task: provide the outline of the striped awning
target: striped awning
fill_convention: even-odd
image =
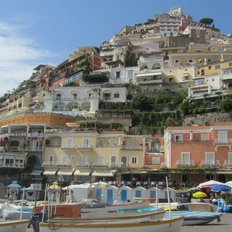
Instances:
[[[100,170],[95,170],[93,171],[92,176],[97,176],[110,177],[114,176],[114,175],[116,171],[117,170],[110,170],[102,169]]]
[[[90,168],[79,168],[74,171],[74,176],[89,176],[91,171]]]
[[[47,175],[48,176],[52,175],[56,175],[57,171],[58,170],[45,170],[43,173],[43,175]]]

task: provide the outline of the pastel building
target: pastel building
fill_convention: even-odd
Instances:
[[[164,139],[164,144],[165,164],[168,169],[172,170],[170,173],[172,181],[184,182],[185,183],[198,183],[205,180],[212,179],[217,179],[220,181],[224,182],[232,178],[232,172],[230,168],[232,167],[232,122],[217,122],[210,126],[191,126],[173,127],[169,127],[165,130]]]

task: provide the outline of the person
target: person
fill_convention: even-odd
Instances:
[[[213,203],[214,198],[215,200],[215,195],[212,191],[210,194],[210,199],[209,197],[210,203]]]
[[[225,203],[224,199],[222,197],[218,199],[217,203],[219,211],[222,212],[224,207]]]

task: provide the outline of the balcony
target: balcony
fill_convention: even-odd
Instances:
[[[51,167],[52,165],[52,167],[57,165],[55,161],[50,162],[46,161],[44,161],[42,165],[44,167]]]
[[[223,141],[219,139],[215,139],[214,141],[214,145],[232,145],[232,138],[230,138],[223,140]]]
[[[216,168],[220,168],[221,166],[220,161],[218,160],[210,161],[202,160],[201,164],[200,165],[201,167],[206,168],[213,168],[211,169]]]
[[[223,167],[228,168],[232,168],[232,161],[230,160],[225,160],[223,166]]]
[[[123,150],[143,150],[143,146],[141,145],[142,146],[138,145],[140,146],[136,145],[121,145],[120,149]]]
[[[80,151],[92,151],[93,149],[93,147],[89,145],[77,145],[76,149]]]
[[[19,168],[21,169],[25,168],[24,163],[14,163],[16,164],[12,163],[0,163],[0,168]]]
[[[194,160],[185,161],[179,160],[178,160],[176,164],[176,167],[195,167],[196,165],[194,161]]]

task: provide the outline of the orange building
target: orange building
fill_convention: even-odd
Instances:
[[[217,122],[210,126],[191,126],[169,127],[165,130],[164,141],[164,145],[165,163],[166,167],[169,171],[171,180],[181,182],[185,185],[196,183],[210,179],[216,179],[223,182],[232,178],[232,122]]]

